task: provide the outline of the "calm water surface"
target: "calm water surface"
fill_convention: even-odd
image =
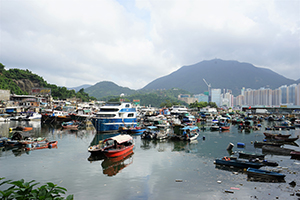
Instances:
[[[254,182],[247,181],[247,176],[244,172],[234,173],[228,169],[218,169],[214,164],[215,159],[228,155],[226,149],[230,142],[234,144],[233,152],[242,150],[261,153],[261,149],[252,147],[255,140],[262,141],[264,130],[242,133],[238,131],[236,127],[232,125],[229,132],[218,132],[202,131],[197,141],[191,143],[185,142],[164,141],[158,142],[141,140],[139,136],[134,136],[135,146],[133,154],[120,161],[115,161],[99,158],[92,158],[87,150],[89,146],[105,138],[112,136],[112,134],[97,134],[92,127],[75,132],[48,125],[42,125],[38,122],[12,122],[0,124],[0,134],[8,136],[8,129],[17,125],[32,126],[35,136],[43,136],[53,140],[58,140],[58,148],[31,151],[27,153],[14,150],[0,151],[0,177],[14,180],[25,179],[25,181],[35,180],[43,184],[50,181],[68,189],[67,194],[74,194],[75,199],[209,199],[297,199],[295,193],[300,192],[300,161],[291,159],[287,156],[266,155],[266,159],[278,162],[282,173],[286,174],[285,183],[276,183]],[[279,131],[283,134],[290,133],[294,137],[300,134],[300,129],[286,131]],[[239,142],[245,143],[245,149],[238,149],[235,145]],[[294,188],[288,184],[293,180],[297,184]],[[285,146],[299,151],[299,147]],[[234,193],[225,193],[232,187],[236,189],[231,189]],[[271,169],[271,167],[264,167],[261,169]]]

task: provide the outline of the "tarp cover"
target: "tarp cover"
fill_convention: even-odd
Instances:
[[[116,143],[120,143],[118,144],[134,139],[129,135],[119,135],[112,137],[105,140],[114,140],[118,142]]]

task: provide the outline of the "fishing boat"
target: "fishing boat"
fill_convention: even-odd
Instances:
[[[183,135],[182,140],[193,141],[193,140],[197,140],[197,139],[199,135],[199,128],[196,126],[187,126],[181,129],[184,130],[185,134],[184,132]]]
[[[222,165],[231,166],[241,168],[248,168],[250,167],[255,168],[259,168],[263,166],[264,166],[264,164],[257,162],[250,162],[246,160],[241,160],[234,157],[230,157],[224,156],[223,158],[215,160],[215,164]]]
[[[57,146],[58,141],[52,141],[50,142],[40,143],[40,142],[29,144],[27,144],[27,146],[25,148],[26,151],[28,151],[40,149],[52,148]]]
[[[283,174],[271,171],[258,169],[252,168],[248,168],[247,171],[248,179],[252,179],[256,180],[258,179],[263,181],[274,180],[280,181],[284,181],[285,175]]]
[[[75,122],[74,121],[70,121],[68,122],[62,122],[62,124],[61,124],[63,129],[78,130],[79,125]]]
[[[146,132],[146,128],[144,127],[139,126],[131,127],[128,128],[123,126],[121,127],[119,127],[119,132],[126,134],[139,135],[141,135],[145,130]]]
[[[274,136],[273,140],[274,138],[274,141],[285,142],[293,142],[299,139],[299,136],[298,136],[294,138],[289,138],[278,136]]]
[[[109,158],[121,156],[132,150],[134,146],[133,139],[130,135],[125,134],[123,135],[117,135],[106,139],[102,142],[100,142],[100,144],[89,147],[88,150],[91,153],[102,153],[107,157]]]
[[[128,127],[136,126],[137,124],[137,118],[136,108],[133,108],[131,103],[127,102],[109,102],[104,105],[105,106],[100,107],[99,113],[98,111],[95,116],[90,119],[92,119],[92,123],[97,131],[100,132],[107,132],[120,130],[118,129],[123,126]]]
[[[156,139],[158,131],[158,127],[156,126],[147,126],[145,131],[141,134],[141,139]]]
[[[225,131],[230,129],[230,124],[226,122],[221,122],[220,121],[219,126],[220,131]]]
[[[214,123],[210,126],[210,130],[213,131],[219,131],[220,129],[220,127],[218,123]]]
[[[262,152],[266,154],[280,155],[284,155],[289,156],[290,154],[293,150],[291,149],[279,147],[273,146],[262,146]]]
[[[291,151],[290,154],[291,155],[291,159],[295,159],[300,160],[300,152],[298,151]]]
[[[18,127],[13,127],[9,128],[9,131],[30,131],[34,128],[30,127],[16,126]]]
[[[266,138],[272,138],[276,136],[281,137],[287,138],[291,136],[291,134],[286,135],[280,134],[274,134],[265,132],[262,134],[264,134]]]
[[[259,142],[261,141],[255,141],[254,143],[254,147],[257,148],[261,148],[263,146],[275,146],[279,147],[283,145],[282,143],[272,142],[265,141]]]

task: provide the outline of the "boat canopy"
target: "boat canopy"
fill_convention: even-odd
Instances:
[[[186,126],[182,128],[181,129],[181,130],[185,130],[189,129],[190,131],[195,130],[199,129],[198,128],[197,126]]]
[[[121,144],[121,143],[129,141],[133,139],[130,135],[118,135],[113,137],[112,137],[105,140],[104,141],[104,142],[110,140],[114,140],[118,143]]]
[[[159,127],[155,126],[148,126],[145,128],[153,130],[151,129],[157,129]]]

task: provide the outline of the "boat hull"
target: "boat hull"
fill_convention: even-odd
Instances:
[[[285,175],[279,173],[266,170],[257,169],[251,168],[249,168],[247,169],[248,179],[253,180],[257,180],[269,182],[267,181],[276,181],[280,182],[284,181]]]
[[[120,149],[105,149],[104,148],[103,153],[106,157],[111,158],[118,157],[128,153],[129,152],[133,150],[134,144],[131,145]]]
[[[232,166],[240,168],[250,168],[248,167],[256,168],[256,169],[261,167],[264,165],[260,163],[247,162],[247,161],[234,160],[230,160],[216,159],[215,162],[215,164],[221,165]]]
[[[117,131],[121,128],[119,127],[130,126],[136,126],[137,124],[137,119],[135,118],[123,118],[125,119],[119,118],[92,118],[92,123],[97,131],[100,132],[104,132]]]

